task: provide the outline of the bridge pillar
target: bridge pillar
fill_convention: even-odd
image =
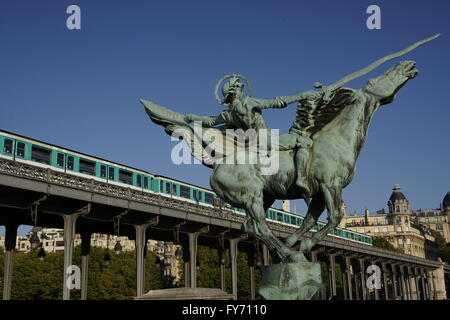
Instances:
[[[398,296],[399,296],[398,291],[397,282],[397,274],[396,265],[393,263],[391,263],[392,274],[393,286],[393,295],[394,293],[393,299],[396,300],[397,300]]]
[[[434,275],[432,271],[433,270],[428,270],[427,274],[428,274],[430,280],[431,294],[431,298],[432,300],[436,300],[436,291]]]
[[[409,275],[409,274],[407,266],[404,268],[406,269],[405,276],[405,284],[406,294],[407,300],[412,300],[412,290],[410,286]]]
[[[265,244],[262,244],[262,255],[263,265],[265,266],[269,265],[270,260],[269,259],[270,255],[269,250]]]
[[[425,273],[423,268],[420,269],[421,277],[422,281],[423,291],[424,300],[429,300],[429,297],[427,283],[427,279],[425,277]]]
[[[151,226],[157,225],[159,221],[157,217],[145,223],[140,225],[135,225],[135,230],[136,234],[135,239],[136,266],[136,291],[137,297],[142,296],[145,292],[145,259],[147,247],[147,240],[146,233],[147,229]]]
[[[345,256],[345,268],[346,284],[348,289],[347,292],[347,299],[349,300],[353,300],[353,296],[352,279],[352,274],[351,257],[349,256]]]
[[[374,292],[374,296],[375,300],[380,300],[379,297],[379,290],[375,285]],[[376,265],[377,263],[377,261],[373,261],[372,259],[372,265]]]
[[[237,300],[237,262],[238,246],[238,242],[243,239],[247,237],[246,235],[240,237],[232,239],[229,239],[230,251],[231,268],[232,286],[232,293],[234,297],[234,300]]]
[[[402,299],[404,300],[408,300],[405,283],[404,274],[404,270],[403,265],[399,265],[400,273],[400,279],[401,291]]]
[[[11,300],[11,293],[13,270],[13,259],[14,251],[16,244],[17,232],[18,224],[13,223],[5,224],[5,252],[4,277],[3,296],[3,300]]]
[[[389,300],[389,291],[387,277],[387,269],[386,262],[383,261],[381,264],[382,267],[383,285],[385,300]]]
[[[415,277],[414,276],[415,281],[417,296],[417,300],[421,300],[422,298],[422,291],[420,287],[419,278],[419,274],[416,267],[415,269],[414,267],[414,271]]]
[[[198,242],[198,238],[201,233],[205,233],[209,231],[209,227],[207,226],[193,232],[188,232],[189,254],[189,263],[185,265],[185,278],[188,273],[186,273],[187,270],[189,273],[189,282],[184,281],[186,286],[192,288],[196,288],[196,284],[197,258]]]
[[[82,232],[81,235],[81,300],[87,300],[88,277],[89,262],[89,258],[91,243],[90,244],[91,238],[91,232],[86,231],[88,232]]]
[[[328,258],[328,268],[330,287],[330,294],[332,297],[336,296],[336,285],[335,262],[335,254],[327,254]]]
[[[249,278],[250,294],[250,298],[251,300],[255,300],[256,298],[255,285],[255,276],[254,272],[255,266],[255,253],[254,249],[250,248],[247,252],[248,263],[249,267]]]
[[[220,244],[218,250],[218,257],[220,269],[220,286],[222,291],[225,292],[226,292],[225,270],[225,250],[222,244]]]
[[[75,232],[76,220],[82,214],[79,212],[71,214],[63,214],[62,216],[64,220],[64,261],[63,292],[63,300],[70,300],[70,290],[69,284],[67,281],[70,274],[66,274],[68,269],[72,264],[73,253]]]
[[[414,274],[412,269],[409,265],[407,268],[408,274],[408,283],[410,288],[410,292],[411,300],[417,300],[417,289],[415,285],[414,276]]]
[[[191,282],[190,275],[191,275],[190,268],[191,265],[190,260],[190,251],[189,240],[184,240],[180,242],[182,242],[184,267],[184,271],[185,285],[184,283],[185,288],[189,288],[191,286]]]
[[[361,284],[361,288],[362,300],[368,300],[367,296],[366,279],[365,269],[364,258],[359,258],[360,274],[361,280],[360,278]]]
[[[356,274],[352,277],[354,278],[355,286],[355,294],[356,300],[360,300],[360,287],[359,278],[358,274]]]

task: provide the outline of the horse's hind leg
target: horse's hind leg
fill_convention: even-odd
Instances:
[[[294,233],[287,237],[285,244],[289,247],[293,247],[297,242],[297,241],[303,237],[305,233],[309,231],[316,223],[318,219],[324,210],[325,207],[323,193],[319,193],[313,197],[311,202],[308,208],[307,214],[304,220],[299,229],[294,232]]]
[[[268,226],[266,221],[265,208],[262,191],[247,192],[245,204],[247,212],[252,218],[254,221],[254,229],[253,231],[255,236],[266,244],[270,250],[276,250],[282,260],[294,262],[306,261],[306,259],[302,253],[297,251],[292,250],[285,246],[278,238],[274,236],[272,232]]]
[[[326,207],[329,213],[328,222],[322,229],[318,231],[310,238],[306,238],[301,241],[300,248],[299,250],[302,252],[311,250],[311,248],[323,239],[327,235],[329,231],[335,228],[340,222],[342,218],[342,213],[340,209],[342,204],[341,193],[341,188],[330,188],[326,186],[321,187],[323,193]]]

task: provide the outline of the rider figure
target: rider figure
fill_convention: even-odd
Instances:
[[[261,113],[261,110],[271,108],[284,108],[294,102],[300,102],[306,104],[310,104],[322,97],[324,91],[317,91],[311,90],[290,96],[279,96],[272,99],[260,99],[244,96],[244,84],[239,81],[239,78],[233,76],[222,88],[222,93],[224,97],[222,104],[229,107],[217,116],[198,116],[190,114],[185,116],[185,121],[189,123],[195,121],[201,121],[204,127],[210,127],[221,124],[226,124],[229,129],[242,129],[244,130],[253,129],[257,131],[261,129],[268,129]],[[298,172],[306,162],[309,154],[308,150],[313,143],[306,132],[291,129],[289,134],[283,134],[279,136],[279,144],[280,150],[290,150],[299,147],[301,155],[297,155],[295,159]],[[309,199],[310,192],[305,175],[299,173],[295,183],[306,195],[305,199]]]

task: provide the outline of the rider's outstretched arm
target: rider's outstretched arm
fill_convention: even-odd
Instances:
[[[221,124],[226,122],[222,114],[218,116],[199,116],[191,114],[189,114],[185,116],[185,121],[188,123],[194,122],[194,121],[198,122],[202,122],[202,126],[205,127],[211,127],[216,125]]]
[[[260,109],[275,108],[283,108],[287,107],[291,103],[300,101],[306,99],[315,99],[320,97],[323,93],[322,91],[308,90],[295,95],[287,96],[279,96],[272,99],[256,99],[259,105],[260,105]]]

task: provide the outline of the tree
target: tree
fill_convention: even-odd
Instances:
[[[434,230],[429,230],[431,231],[431,235],[435,238],[435,243],[437,244],[438,248],[438,255],[442,260],[443,261],[447,263],[450,263],[450,243],[446,243],[445,238],[438,232]]]
[[[396,248],[384,237],[375,237],[373,240],[373,246],[396,252],[400,252],[400,250]]]

